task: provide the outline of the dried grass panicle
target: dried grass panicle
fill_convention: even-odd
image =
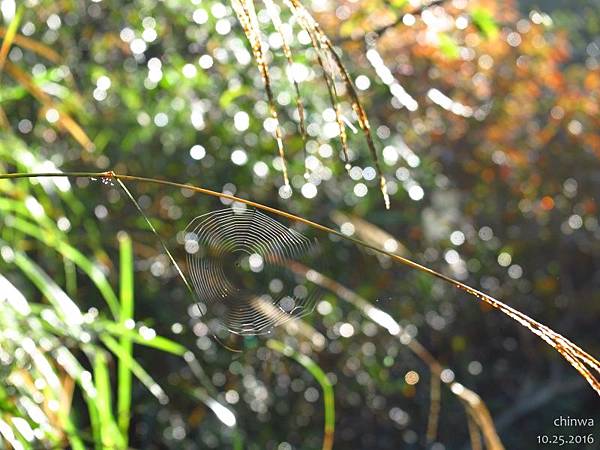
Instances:
[[[317,62],[321,70],[324,81],[328,92],[329,98],[332,108],[335,112],[336,122],[338,126],[343,157],[346,170],[349,163],[349,150],[347,140],[347,136],[340,103],[338,92],[336,85],[336,74],[331,61],[331,55],[327,52],[327,48],[318,33],[307,19],[298,8],[294,2],[286,0],[285,2],[301,27],[308,35],[310,39],[312,47],[315,51]]]
[[[334,111],[338,127],[345,169],[350,169],[350,158],[346,128],[346,119],[343,114],[338,90],[336,86],[337,78],[343,83],[354,113],[365,138],[372,159],[379,176],[379,186],[387,209],[391,208],[385,180],[372,134],[367,114],[360,100],[349,73],[345,67],[332,42],[322,30],[318,23],[299,0],[283,0],[298,24],[310,36],[311,46],[315,51],[318,65],[321,69],[332,107]],[[271,116],[275,123],[275,133],[279,154],[282,160],[284,183],[289,186],[288,176],[282,130],[277,111],[268,63],[266,59],[265,48],[261,40],[261,31],[253,0],[232,0],[232,5],[245,34],[251,46],[255,60],[264,83]],[[274,28],[281,34],[283,41],[282,48],[289,68],[293,66],[293,58],[291,48],[282,31],[282,25],[277,5],[271,0],[263,0]],[[297,98],[296,103],[300,124],[300,132],[305,141],[306,135],[305,108],[297,81],[294,78],[293,83]]]
[[[302,138],[305,163],[308,155],[306,150],[307,138],[306,121],[304,104],[300,90],[299,83],[294,75],[294,63],[290,45],[284,31],[278,8],[273,2],[273,0],[263,0],[271,21],[273,24],[276,31],[281,36],[283,53],[286,59],[289,73],[296,96],[296,108],[298,115],[300,136]]]
[[[259,23],[256,14],[254,4],[252,0],[233,0],[232,5],[245,34],[249,41],[257,64],[264,83],[269,105],[270,114],[275,123],[275,136],[278,148],[279,155],[282,161],[282,169],[285,186],[289,186],[289,181],[285,151],[283,143],[283,134],[279,119],[271,82],[269,67],[266,60]]]
[[[370,124],[365,110],[359,98],[351,78],[340,57],[329,38],[322,30],[319,24],[299,0],[285,0],[293,6],[295,14],[304,20],[308,28],[314,32],[322,46],[327,50],[328,56],[332,59],[340,74],[350,97],[353,109],[357,117],[360,127],[364,134],[367,144],[380,179],[380,187],[385,203],[386,208],[390,209],[390,202],[385,180],[371,133]]]

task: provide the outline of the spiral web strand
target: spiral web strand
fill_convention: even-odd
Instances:
[[[319,289],[287,268],[291,262],[301,260],[314,255],[316,247],[313,241],[256,210],[228,208],[207,213],[192,220],[185,230],[184,241],[188,273],[202,313],[214,316],[220,324],[232,333],[243,335],[267,334],[272,328],[292,319],[301,317],[311,312],[319,295]]]

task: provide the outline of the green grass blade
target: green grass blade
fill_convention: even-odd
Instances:
[[[65,414],[63,418],[65,431],[71,448],[74,450],[85,450],[85,446],[82,439],[77,430],[77,428],[73,422],[69,414]]]
[[[132,339],[134,343],[159,350],[178,356],[184,356],[188,351],[185,347],[178,343],[162,336],[156,336],[150,339],[142,337],[137,331],[128,328],[121,324],[105,320],[100,320],[94,324],[98,331],[105,331],[117,337],[127,336],[128,338]]]
[[[10,446],[16,450],[22,450],[25,449],[15,434],[12,427],[0,417],[0,435]]]
[[[202,388],[188,389],[189,394],[196,398],[206,405],[216,416],[222,423],[228,427],[232,428],[237,425],[237,419],[232,411],[210,396],[206,390]]]
[[[300,353],[282,342],[270,338],[267,342],[267,346],[271,349],[280,353],[289,358],[293,359],[305,368],[315,379],[320,385],[323,391],[325,416],[324,435],[322,449],[327,450],[332,449],[335,426],[335,406],[333,386],[327,376],[317,364],[307,356]]]
[[[122,232],[118,234],[120,253],[120,319],[123,324],[129,320],[133,320],[134,314],[134,275],[132,241],[128,234]],[[117,406],[119,427],[127,445],[130,419],[132,381],[131,367],[119,360],[118,371],[118,404]],[[132,338],[126,335],[122,335],[118,341],[123,352],[133,359],[133,343]]]
[[[117,297],[108,280],[100,268],[77,249],[73,247],[63,240],[59,234],[50,230],[41,228],[37,225],[33,224],[18,217],[11,217],[10,220],[6,221],[6,225],[18,230],[38,240],[49,247],[54,249],[64,257],[76,264],[89,277],[99,290],[106,302],[114,318],[119,318],[120,305]]]
[[[167,395],[162,388],[135,359],[120,346],[119,342],[110,336],[105,335],[100,337],[101,340],[111,352],[119,358],[119,362],[127,367],[148,389],[159,401],[162,405],[168,403],[169,399]]]
[[[78,307],[73,301],[47,274],[24,253],[19,251],[13,251],[14,262],[22,271],[43,294],[62,317],[67,324],[72,324],[76,326],[83,322],[83,317]],[[0,240],[0,245],[5,243]]]
[[[123,440],[117,424],[114,419],[112,411],[112,401],[110,379],[107,357],[103,351],[97,351],[94,356],[93,366],[95,383],[97,394],[95,404],[97,408],[100,421],[100,428],[102,444],[103,448],[124,448]]]
[[[94,442],[94,446],[95,450],[103,450],[102,441],[101,422],[99,412],[96,403],[95,398],[86,397],[85,399],[88,410],[89,418],[92,431],[92,437]]]
[[[73,262],[67,258],[63,257],[63,262],[65,277],[65,288],[67,293],[72,297],[76,297],[77,287],[77,277],[76,268]]]
[[[235,429],[233,435],[233,449],[236,450],[243,450],[244,446],[244,439],[242,433],[237,429]]]

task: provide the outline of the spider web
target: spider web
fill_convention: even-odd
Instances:
[[[269,333],[272,328],[292,319],[296,319],[310,313],[320,295],[320,289],[303,277],[289,270],[288,266],[296,261],[314,264],[318,251],[317,242],[285,226],[268,216],[254,209],[228,208],[210,212],[195,218],[187,226],[184,233],[184,244],[188,273],[202,314],[212,316],[225,328],[233,333],[243,335],[255,335]]]

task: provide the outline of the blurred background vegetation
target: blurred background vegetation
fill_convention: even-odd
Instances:
[[[1,1],[0,162],[2,172],[113,171],[190,183],[271,205],[340,229],[390,251],[410,257],[496,297],[557,330],[594,355],[600,354],[597,326],[600,310],[600,230],[597,195],[600,190],[600,3],[596,0],[551,2],[476,0],[419,1],[389,0],[314,1],[306,4],[338,51],[367,110],[391,200],[391,210],[384,209],[373,158],[362,135],[346,84],[335,80],[348,139],[350,169],[346,171],[336,116],[311,38],[285,1],[255,3],[281,127],[292,193],[285,188],[268,99],[253,53],[230,3],[210,0]],[[555,434],[554,417],[595,417],[598,396],[558,354],[519,325],[448,286],[327,235],[317,235],[322,249],[323,296],[313,313],[264,337],[222,338],[245,350],[234,354],[212,337],[209,324],[197,316],[188,291],[142,216],[117,185],[87,178],[2,181],[0,187],[0,448],[191,448],[306,449],[326,447],[333,432],[335,448],[499,448],[495,433],[507,448],[534,448],[537,434]],[[191,218],[231,204],[181,190],[140,183],[127,185],[178,260],[177,238]],[[374,305],[398,322],[404,334],[395,337],[368,315]],[[306,116],[306,140],[302,139],[292,79],[297,81]],[[458,394],[463,386],[482,397],[470,405]],[[293,63],[289,68],[284,44],[291,47]],[[495,424],[490,430],[484,404]]]

